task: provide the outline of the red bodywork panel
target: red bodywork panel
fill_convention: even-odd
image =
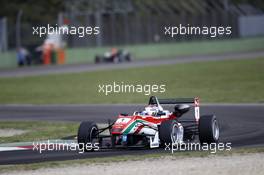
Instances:
[[[146,116],[138,116],[140,115],[129,116],[119,115],[115,123],[112,127],[111,134],[115,134],[118,135],[122,134],[122,130],[128,126],[130,124],[136,120],[143,120],[147,122],[149,122],[150,126],[153,122],[155,124],[159,124],[163,121],[168,120],[172,120],[177,118],[178,117],[173,114],[172,114],[165,118],[163,117]],[[139,126],[139,130],[141,129]],[[144,125],[141,126],[144,127]]]

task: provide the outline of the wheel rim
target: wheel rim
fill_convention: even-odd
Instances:
[[[91,129],[90,136],[90,143],[95,143],[94,140],[96,140],[97,137],[95,135],[97,131],[97,129],[98,128],[94,127]]]
[[[177,143],[179,139],[178,134],[178,128],[177,124],[174,124],[172,128],[171,137],[171,138],[172,143]]]
[[[213,122],[213,136],[216,142],[219,138],[219,128],[218,123],[215,119]]]

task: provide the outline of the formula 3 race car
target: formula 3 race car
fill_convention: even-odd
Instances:
[[[115,63],[126,62],[130,62],[132,58],[131,59],[131,55],[128,51],[119,49],[119,50],[115,48],[112,48],[111,51],[105,52],[104,55],[96,55],[95,57],[95,61],[96,65],[98,63]]]
[[[107,127],[99,129],[95,122],[86,121],[82,122],[79,127],[77,139],[80,148],[83,149],[83,145],[94,143],[98,143],[99,148],[104,148],[104,140],[108,138],[110,142],[108,145],[109,148],[116,148],[123,147],[127,148],[144,147],[152,148],[163,147],[167,144],[189,142],[197,140],[196,137],[197,135],[201,144],[205,143],[209,144],[218,142],[219,138],[219,125],[215,115],[204,115],[200,116],[199,109],[199,99],[197,98],[162,99],[152,96],[149,100],[148,104],[143,111],[135,111],[132,115],[124,114],[120,114],[115,122],[109,123]],[[190,120],[182,120],[181,118],[185,113],[189,111],[191,106],[194,107],[194,119]],[[161,104],[168,105],[174,105],[174,111],[164,110]],[[105,135],[102,134],[108,129],[109,134]]]

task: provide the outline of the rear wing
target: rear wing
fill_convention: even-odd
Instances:
[[[193,103],[194,105],[195,101],[195,98],[183,98],[167,99],[158,99],[157,97],[153,96],[151,96],[149,100],[149,105],[160,104],[189,104]]]
[[[157,97],[153,96],[151,96],[149,100],[149,105],[153,105],[158,104],[156,105],[160,106],[160,104],[193,104],[194,106],[195,116],[195,120],[198,122],[200,118],[199,105],[199,99],[198,97],[192,98],[182,98],[166,99],[158,99]]]

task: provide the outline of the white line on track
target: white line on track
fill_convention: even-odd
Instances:
[[[12,151],[25,150],[31,149],[32,148],[28,148],[14,147],[0,147],[0,152],[5,151]]]

